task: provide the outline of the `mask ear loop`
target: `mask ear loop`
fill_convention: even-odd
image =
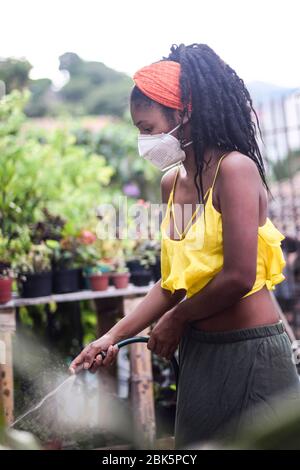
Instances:
[[[178,138],[180,139],[178,139],[180,143],[180,146],[182,150],[184,149],[183,146],[185,142],[185,140],[183,134],[183,121],[185,112],[184,114],[183,112],[181,119],[180,126],[178,132]]]
[[[187,139],[184,138],[183,133],[183,127],[184,123],[183,122],[186,114],[188,116],[187,108],[185,107],[182,114],[180,125],[178,133],[178,141],[179,139],[181,149],[183,150],[188,146],[194,142],[192,141],[186,142]]]

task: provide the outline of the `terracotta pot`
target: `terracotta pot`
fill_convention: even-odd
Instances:
[[[90,285],[92,290],[95,291],[102,291],[107,289],[109,284],[109,274],[93,274],[89,276]]]
[[[7,302],[11,300],[12,294],[12,284],[13,280],[14,279],[6,277],[8,278],[0,278],[0,303],[2,304]]]
[[[111,275],[112,277],[113,282],[114,286],[118,289],[127,288],[128,286],[130,275],[130,273],[126,272],[122,272],[118,273],[114,273]]]

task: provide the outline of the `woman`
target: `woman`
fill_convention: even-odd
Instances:
[[[236,432],[244,411],[249,411],[257,403],[264,403],[266,414],[270,413],[270,399],[280,392],[290,392],[291,399],[299,395],[299,382],[288,337],[279,318],[269,291],[284,279],[282,272],[285,263],[280,244],[284,237],[267,217],[267,186],[262,158],[256,140],[256,127],[252,119],[255,114],[250,96],[242,80],[211,48],[204,44],[181,45],[172,46],[170,56],[141,69],[134,76],[135,85],[131,94],[131,113],[133,122],[140,132],[138,145],[140,155],[165,172],[161,181],[162,201],[168,205],[161,225],[162,241],[162,276],[134,311],[120,321],[105,335],[87,346],[71,364],[72,371],[82,364],[93,373],[101,366],[107,366],[114,362],[119,349],[114,344],[120,340],[135,335],[157,320],[147,347],[159,356],[170,359],[179,345],[180,366],[175,433],[175,447],[179,448],[204,439],[228,436],[228,432]],[[108,351],[104,361],[99,354],[101,350]]]

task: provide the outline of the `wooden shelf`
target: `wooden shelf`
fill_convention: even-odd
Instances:
[[[54,294],[49,296],[30,298],[24,298],[16,296],[13,296],[12,300],[4,304],[0,304],[0,310],[24,306],[45,304],[53,302],[68,302],[102,298],[121,297],[144,295],[153,287],[154,283],[153,281],[146,286],[139,287],[131,284],[125,289],[118,289],[113,286],[109,286],[108,290],[102,291],[82,290],[64,294]]]

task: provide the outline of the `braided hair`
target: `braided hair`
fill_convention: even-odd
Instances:
[[[250,95],[243,81],[232,68],[221,59],[208,45],[194,43],[187,46],[173,44],[167,57],[161,59],[179,62],[181,67],[180,80],[181,99],[183,106],[182,123],[184,118],[188,113],[188,105],[191,99],[192,109],[190,116],[191,130],[195,160],[197,170],[194,179],[197,190],[199,201],[203,201],[203,188],[202,173],[205,161],[204,153],[207,148],[216,146],[223,152],[238,151],[246,155],[255,162],[267,192],[271,193],[266,180],[264,164],[256,138],[256,125],[252,117],[252,112],[255,117],[261,140],[263,140],[258,118]],[[149,106],[153,100],[146,96],[135,86],[131,94],[131,101],[142,101]],[[167,116],[171,115],[172,110],[156,102],[160,106]],[[182,142],[183,127],[181,125],[179,138]]]

